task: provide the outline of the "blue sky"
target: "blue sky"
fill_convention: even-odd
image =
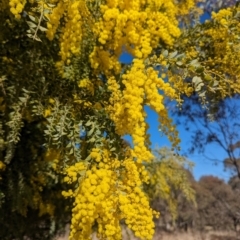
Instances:
[[[196,153],[193,155],[187,154],[189,159],[194,162],[195,166],[193,172],[195,179],[198,180],[201,176],[206,175],[215,175],[227,181],[229,178],[230,174],[224,171],[224,165],[220,162],[226,158],[226,153],[222,149],[218,147],[213,145],[209,145],[205,150],[204,154],[210,157],[214,158],[218,160],[217,162],[211,161],[207,159],[201,154]],[[166,137],[161,135],[161,133],[158,129],[158,118],[156,113],[149,108],[146,108],[147,116],[147,121],[150,126],[149,132],[151,136],[152,148],[157,147],[171,146],[170,143]],[[183,155],[185,152],[186,154],[191,142],[191,138],[190,132],[186,132],[184,125],[178,125],[178,130],[180,135],[181,143],[181,152]],[[120,58],[120,61],[126,64],[131,63],[133,58],[130,54],[123,53]],[[201,16],[201,22],[203,22],[211,17],[206,13]],[[126,139],[131,140],[127,136]]]

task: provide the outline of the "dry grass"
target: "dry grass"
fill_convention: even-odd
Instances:
[[[178,232],[170,233],[162,232],[155,234],[153,240],[240,240],[240,235],[239,233],[237,237],[235,232],[219,231],[210,231],[205,233],[199,232]],[[133,236],[131,232],[124,229],[123,232],[123,240],[139,240]],[[56,240],[68,240],[68,230],[67,230],[66,234],[67,235],[56,238]],[[97,238],[95,234],[94,234],[92,238],[92,240],[97,240]]]
[[[213,231],[211,232],[197,232],[179,233],[166,234],[168,233],[159,234],[153,238],[155,239],[153,240],[235,240],[240,239],[236,237],[236,233],[232,232],[219,232]]]

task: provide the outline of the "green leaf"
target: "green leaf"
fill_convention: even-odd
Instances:
[[[195,88],[196,91],[200,91],[204,85],[203,83],[199,83]]]
[[[57,6],[54,4],[47,3],[47,6],[51,8],[53,8]]]
[[[31,34],[26,34],[29,38],[33,38],[33,35]]]
[[[214,81],[212,86],[215,87],[217,87],[219,84],[219,82],[215,80]]]
[[[30,28],[30,29],[27,30],[27,33],[31,34],[35,32],[35,30],[34,30]]]
[[[43,13],[45,14],[49,14],[53,11],[49,9],[48,9],[44,9]]]
[[[89,142],[95,142],[96,141],[95,137],[93,137],[89,140],[87,141]]]
[[[176,57],[178,60],[183,58],[184,56],[185,58],[185,54],[183,53],[176,56]]]
[[[26,21],[30,28],[36,28],[38,26],[36,24],[30,21]]]
[[[36,22],[36,18],[30,15],[28,15],[31,21]]]
[[[72,142],[71,141],[67,144],[66,148],[71,148],[72,146]]]
[[[101,132],[98,128],[96,131],[96,135],[101,135]]]
[[[48,135],[49,133],[49,131],[48,130],[44,130],[44,133]]]
[[[91,136],[93,133],[95,129],[94,126],[89,132],[88,130],[87,136]]]
[[[33,39],[37,41],[42,42],[40,38],[37,36],[33,37]]]
[[[171,59],[175,57],[176,56],[177,56],[178,51],[174,51],[173,53],[170,53],[169,58]]]
[[[200,67],[201,66],[199,62],[198,63],[198,59],[195,59],[193,60],[188,64],[195,67]]]
[[[28,94],[31,93],[35,93],[33,91],[25,90],[27,89],[23,88],[22,89],[23,92]],[[25,95],[26,95],[27,94],[25,94]]]
[[[26,103],[26,98],[22,97],[19,97],[19,100],[24,103],[25,101]]]
[[[47,22],[51,21],[50,20],[46,15],[43,15],[43,20]]]
[[[175,63],[179,66],[182,66],[184,64],[180,61],[178,61]]]
[[[195,86],[196,86],[201,83],[202,83],[202,79],[200,77],[196,76],[194,77],[193,77],[192,81]]]
[[[44,31],[48,31],[46,30],[48,29],[41,26],[39,26],[39,29],[44,32]]]
[[[201,97],[202,98],[206,96],[206,91],[199,93],[199,97]]]
[[[90,121],[86,121],[88,122],[84,125],[86,126],[88,126],[92,125],[92,121],[88,120]]]
[[[163,53],[162,53],[165,58],[168,56],[168,50],[164,50]]]
[[[87,155],[89,156],[84,160],[87,161],[91,160],[91,155]]]

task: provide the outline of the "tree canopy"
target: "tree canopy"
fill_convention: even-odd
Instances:
[[[0,112],[1,116],[0,129],[0,203],[1,223],[4,227],[0,232],[2,239],[29,237],[35,239],[51,239],[57,231],[65,224],[64,219],[71,217],[71,228],[70,239],[90,239],[95,227],[101,239],[121,239],[121,223],[123,220],[139,239],[152,239],[154,232],[154,218],[160,215],[149,206],[149,198],[142,185],[151,183],[151,172],[148,168],[154,157],[152,151],[144,107],[148,106],[158,114],[160,130],[169,138],[174,150],[178,151],[180,141],[177,130],[170,116],[166,102],[171,101],[181,107],[184,97],[189,97],[194,93],[198,95],[202,103],[210,108],[218,101],[239,92],[239,29],[240,9],[237,5],[212,14],[212,20],[202,24],[197,20],[201,13],[195,0],[176,1],[142,0],[33,0],[29,1],[15,0],[0,0]],[[30,222],[31,216],[39,216],[35,224],[46,230],[38,234],[25,226],[19,227],[19,232],[12,232],[10,227],[27,218]],[[170,165],[163,162],[159,172],[162,177],[171,179],[165,183],[172,187],[183,186],[181,181],[170,174]],[[130,65],[120,63],[119,58],[125,51],[134,57]],[[127,135],[131,136],[133,147],[126,145],[122,139]],[[162,187],[162,194],[168,199],[169,187]],[[171,165],[181,168],[170,158]],[[11,221],[5,221],[11,212]]]

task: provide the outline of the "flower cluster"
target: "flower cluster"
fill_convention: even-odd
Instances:
[[[25,0],[21,1],[22,0],[11,0],[9,1],[10,9],[11,13],[15,16],[16,19],[20,19],[21,17],[21,15],[20,15],[23,10],[24,6],[25,6],[26,2]]]
[[[189,13],[189,11],[197,4],[194,2],[198,2],[200,1],[192,0],[184,0],[186,1],[181,1],[181,3],[179,5],[179,14],[181,15],[185,15]]]
[[[59,150],[58,149],[50,148],[46,151],[46,152],[44,156],[44,160],[50,163],[51,166],[53,170],[58,171],[60,171],[59,160],[61,158],[60,154],[61,155]]]
[[[60,23],[60,19],[61,19],[66,9],[67,4],[62,1],[59,1],[55,7],[53,9],[51,13],[52,14],[47,14],[45,15],[49,18],[49,22],[47,22],[47,29],[46,36],[47,36],[49,40],[53,40],[54,37],[57,29],[58,29]]]
[[[86,19],[88,19],[90,15],[88,9],[86,5],[86,1],[82,0],[72,1],[67,1],[59,0],[56,5],[53,9],[51,13],[47,14],[49,21],[47,24],[47,36],[51,41],[55,35],[59,25],[61,19],[64,19],[64,26],[62,30],[62,34],[60,36],[60,54],[61,60],[55,64],[61,74],[64,74],[63,67],[65,64],[69,65],[71,61],[70,59],[72,55],[75,55],[80,53],[82,37],[83,35],[83,30]]]
[[[239,81],[233,81],[228,79],[228,76],[238,79],[240,73],[239,50],[239,42],[238,38],[240,31],[240,26],[239,21],[233,13],[240,10],[239,6],[237,9],[229,8],[220,10],[218,13],[212,13],[212,17],[214,21],[214,25],[205,30],[205,34],[211,37],[213,41],[213,57],[209,56],[207,63],[209,68],[214,68],[214,71],[208,71],[216,76],[222,76],[223,72],[225,75],[219,82],[219,86],[222,90],[221,93],[223,98],[230,94],[232,90],[235,93],[239,91]]]
[[[65,182],[69,183],[69,184],[77,181],[78,179],[78,174],[79,174],[85,171],[86,169],[86,167],[84,163],[83,162],[79,162],[69,167],[65,170],[67,175],[64,179]]]
[[[90,80],[85,78],[86,79],[81,79],[78,84],[79,89],[80,88],[84,88],[92,94],[90,95],[94,95],[94,85]]]
[[[142,182],[149,180],[148,174],[146,170],[142,165],[132,161],[132,158],[126,158],[120,161],[112,156],[110,151],[106,148],[94,148],[90,155],[93,161],[88,168],[79,163],[67,169],[68,177],[64,180],[70,183],[76,180],[77,173],[85,169],[85,172],[79,180],[79,187],[74,191],[63,192],[64,197],[75,197],[72,220],[70,239],[90,239],[92,232],[92,227],[96,221],[98,224],[98,237],[101,239],[117,240],[122,238],[120,222],[124,219],[129,228],[133,230],[137,236],[143,239],[152,239],[154,229],[153,216],[158,216],[158,214],[150,208],[148,200],[141,188]],[[73,181],[68,181],[70,176]]]
[[[221,10],[217,13],[213,12],[212,14],[212,18],[220,22],[222,25],[227,24],[227,21],[226,20],[232,17],[233,13],[232,14],[232,9],[230,8],[226,8],[228,9],[223,9]]]
[[[33,202],[34,207],[35,209],[39,209],[39,215],[40,217],[45,214],[49,214],[51,217],[54,213],[55,208],[53,204],[48,203],[44,202],[42,198],[39,193],[39,192],[36,191],[34,195],[32,200]]]
[[[164,80],[157,76],[159,72],[150,67],[145,70],[145,66],[143,60],[139,59],[134,59],[132,68],[122,76],[122,82],[125,87],[121,93],[119,85],[114,78],[109,78],[108,83],[108,87],[112,94],[110,100],[111,105],[108,108],[110,116],[115,123],[117,132],[121,135],[128,134],[132,136],[134,145],[134,155],[139,163],[151,160],[152,156],[148,148],[147,139],[147,125],[145,120],[146,114],[144,111],[144,105],[148,105],[159,114],[161,128],[165,127],[164,134],[165,132],[176,147],[179,143],[179,139],[176,131],[168,116],[164,103],[165,96],[171,99],[177,99],[177,96],[173,87],[169,83],[165,83]],[[164,95],[159,94],[159,90],[163,91]]]
[[[101,5],[102,18],[94,24],[94,33],[98,40],[99,44],[95,47],[93,52],[90,57],[91,59],[92,65],[95,69],[100,67],[100,68],[106,75],[111,70],[119,71],[119,67],[118,58],[122,51],[123,45],[127,51],[137,58],[147,58],[152,51],[152,49],[158,46],[159,41],[163,41],[166,45],[172,45],[175,38],[179,36],[180,32],[176,18],[178,10],[178,5],[174,4],[174,1],[158,1],[154,0],[148,1],[132,0],[123,2],[118,0],[113,2],[109,1]]]

